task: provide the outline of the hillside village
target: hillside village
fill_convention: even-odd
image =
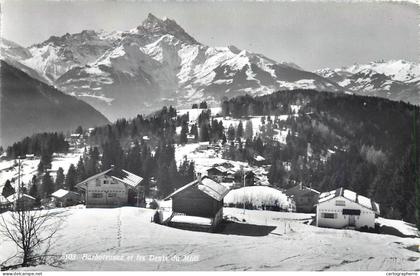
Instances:
[[[318,191],[306,177],[292,177],[299,169],[298,165],[317,161],[324,165],[338,152],[348,152],[349,148],[339,142],[321,150],[318,145],[306,144],[302,155],[291,161],[286,158],[273,158],[279,147],[286,154],[294,138],[301,135],[293,125],[300,116],[311,116],[311,112],[302,109],[304,102],[296,101],[278,115],[226,116],[226,107],[208,108],[204,101],[190,109],[177,110],[165,107],[160,111],[148,117],[138,116],[131,121],[119,120],[113,125],[86,129],[80,128],[66,134],[38,134],[14,144],[3,152],[0,164],[0,177],[1,181],[0,212],[19,210],[59,210],[66,208],[77,221],[77,225],[88,231],[95,231],[86,220],[87,216],[92,217],[113,216],[118,212],[119,225],[128,223],[121,214],[130,220],[139,220],[139,224],[150,223],[183,231],[206,232],[210,235],[267,236],[278,235],[283,236],[282,240],[290,235],[323,233],[334,236],[345,235],[377,239],[378,234],[392,235],[406,256],[419,240],[419,234],[414,225],[400,220],[384,219],[381,202],[345,187]],[[418,259],[409,259],[390,267],[394,269],[414,265]],[[269,156],[265,148],[272,144],[274,150]],[[98,222],[98,226],[103,227],[109,222]],[[365,232],[369,233],[353,234],[347,231]],[[121,239],[119,231],[117,236],[109,239]],[[78,269],[83,269],[83,262],[78,264]],[[325,270],[333,266],[327,265],[320,270]],[[0,258],[6,258],[9,253],[4,253]],[[370,269],[362,264],[361,269]],[[172,269],[187,269],[181,266]],[[315,230],[327,228],[333,230]],[[198,268],[193,265],[189,269]],[[383,267],[371,266],[376,269]]]

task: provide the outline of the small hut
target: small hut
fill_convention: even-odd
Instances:
[[[200,173],[197,179],[175,191],[164,199],[167,200],[172,199],[172,208],[173,214],[169,224],[181,228],[192,228],[201,226],[205,229],[210,230],[214,229],[221,221],[223,217],[223,199],[229,190],[221,184],[206,176],[201,177]]]

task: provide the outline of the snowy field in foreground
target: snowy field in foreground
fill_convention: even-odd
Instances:
[[[53,253],[58,255],[67,254],[70,258],[57,268],[42,266],[34,268],[40,270],[216,270],[414,270],[420,267],[419,254],[405,248],[420,243],[420,238],[401,238],[394,236],[365,233],[349,230],[339,230],[319,228],[302,223],[310,218],[312,214],[286,213],[252,210],[246,210],[244,215],[242,209],[224,208],[224,214],[239,221],[246,220],[246,224],[238,223],[227,224],[223,234],[217,234],[180,230],[149,222],[154,210],[127,207],[111,209],[69,209],[65,225],[54,243]],[[0,263],[15,252],[15,247],[0,236]]]

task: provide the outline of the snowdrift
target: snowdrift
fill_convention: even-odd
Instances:
[[[287,197],[284,193],[274,188],[265,186],[250,186],[238,189],[232,190],[228,193],[224,199],[225,205],[230,206],[238,206],[244,204],[249,208],[262,209],[276,209],[275,207],[279,208],[277,209],[292,211],[294,204],[291,199]]]

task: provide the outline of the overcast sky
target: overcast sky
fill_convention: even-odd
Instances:
[[[25,46],[40,42],[54,35],[79,32],[85,29],[103,29],[107,31],[120,30],[127,30],[140,25],[150,12],[159,17],[166,16],[175,20],[191,35],[204,44],[212,46],[223,46],[232,45],[255,52],[261,53],[275,60],[293,62],[306,69],[312,70],[325,67],[336,67],[384,59],[404,59],[417,62],[419,57],[419,7],[413,4],[403,3],[366,2],[362,3],[310,2],[176,2],[116,1],[44,1],[26,0],[22,1],[2,0],[2,36]]]

